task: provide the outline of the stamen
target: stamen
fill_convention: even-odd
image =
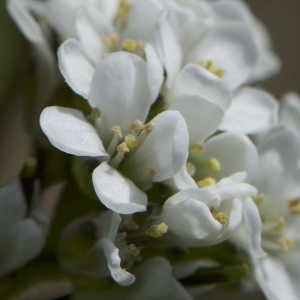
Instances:
[[[111,129],[114,134],[112,139],[108,147],[107,151],[111,156],[114,153],[117,146],[121,139],[122,139],[123,135],[122,130],[120,126],[113,126],[112,129]]]
[[[206,160],[205,159],[204,163],[207,168],[208,168],[212,171],[216,173],[221,171],[221,164],[219,160],[215,158],[210,158]]]
[[[137,120],[133,122],[131,126],[131,128],[132,132],[136,134],[137,135],[144,129],[145,125],[142,121],[138,120]]]
[[[203,147],[201,145],[195,144],[191,144],[189,148],[189,152],[192,154],[202,154],[204,151]]]
[[[213,209],[212,214],[212,216],[220,223],[223,225],[227,224],[229,220],[228,214],[227,216],[225,213],[218,211],[214,211]]]
[[[118,34],[116,33],[112,33],[112,34],[107,36],[103,38],[103,41],[107,48],[111,50],[112,49],[116,47],[119,43],[120,42],[120,38]]]
[[[203,179],[198,181],[197,183],[199,187],[205,187],[216,184],[217,182],[215,178],[211,177],[207,177]]]
[[[118,167],[124,158],[125,154],[129,152],[130,152],[130,150],[126,144],[127,143],[123,142],[117,146],[117,153],[111,161],[111,165],[116,168]]]
[[[224,76],[225,71],[223,69],[219,68],[214,65],[212,60],[202,60],[198,62],[198,65],[204,68],[212,73],[218,77],[221,78]]]
[[[265,197],[264,194],[260,193],[254,198],[254,203],[255,201],[256,205],[260,205],[265,201]]]
[[[165,235],[168,231],[168,225],[166,223],[162,222],[162,223],[154,225],[151,226],[145,233],[145,235],[154,238],[159,238]]]
[[[129,149],[131,150],[137,147],[138,146],[138,142],[137,138],[133,135],[131,134],[129,134],[125,136],[124,141]]]
[[[128,0],[121,0],[120,3],[118,10],[116,14],[116,21],[119,25],[123,25],[126,21],[131,10],[131,6]]]
[[[123,50],[131,53],[135,53],[144,46],[143,42],[131,39],[126,39],[128,40],[124,40],[122,44],[122,48]]]
[[[196,166],[192,163],[191,162],[187,162],[186,166],[187,170],[188,173],[193,177],[195,174],[197,170]]]
[[[130,152],[130,150],[128,146],[125,142],[123,142],[117,146],[117,151],[120,153],[126,153]]]
[[[146,124],[145,123],[144,130],[145,134],[147,135],[151,133],[154,129],[154,124],[150,122]]]
[[[284,237],[278,240],[278,244],[279,244],[282,251],[286,252],[292,249],[293,248],[295,243],[294,240]]]
[[[289,210],[291,214],[300,215],[300,199],[295,199],[291,201],[290,200],[289,206]]]

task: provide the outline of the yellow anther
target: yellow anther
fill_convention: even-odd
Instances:
[[[199,187],[204,187],[216,184],[217,182],[215,178],[211,177],[207,177],[203,179],[198,181],[197,183]]]
[[[214,211],[213,209],[212,214],[212,216],[220,223],[223,225],[227,224],[229,220],[229,218],[225,213],[218,211]]]
[[[195,165],[193,163],[189,162],[188,161],[186,165],[187,171],[191,176],[194,176],[197,170]]]
[[[143,43],[140,41],[135,40],[131,39],[126,39],[128,40],[124,40],[122,44],[122,49],[128,52],[134,53],[138,51],[139,49],[143,48]]]
[[[264,194],[260,193],[254,198],[254,203],[255,201],[256,205],[260,205],[265,201],[265,197]]]
[[[128,134],[127,136],[126,134],[124,141],[130,150],[131,150],[137,147],[138,146],[138,142],[136,137],[134,135],[130,134]]]
[[[131,128],[131,129],[134,133],[138,134],[144,129],[145,125],[142,121],[138,120],[136,120],[132,123]]]
[[[155,169],[151,168],[149,169],[148,170],[148,174],[152,177],[154,177],[157,173],[157,171]]]
[[[121,138],[123,137],[123,135],[122,130],[120,126],[113,126],[111,130],[112,130],[113,133]]]
[[[220,172],[221,170],[221,164],[219,160],[215,158],[210,158],[208,159],[204,162],[208,169],[209,168],[211,171],[216,172]]]
[[[159,238],[165,235],[168,231],[168,225],[166,223],[162,222],[162,223],[154,225],[153,225],[145,232],[146,236],[148,236],[154,238]]]
[[[290,213],[297,215],[300,215],[300,199],[295,199],[291,201],[290,201],[289,205],[289,209]]]
[[[121,0],[120,3],[119,7],[116,14],[116,21],[121,25],[126,21],[131,10],[131,3],[130,5],[129,0]]]
[[[204,68],[212,73],[218,77],[221,78],[224,76],[225,71],[223,69],[219,68],[214,65],[212,60],[202,60],[198,62],[198,65]]]
[[[146,124],[145,124],[144,128],[144,132],[147,134],[150,134],[154,129],[154,124],[150,122]]]
[[[279,244],[282,251],[286,252],[290,250],[294,247],[294,240],[284,237],[278,240],[278,244]]]
[[[280,216],[277,220],[274,227],[272,229],[273,232],[278,233],[279,233],[285,230],[286,226],[285,220],[284,217]]]
[[[191,144],[189,148],[189,152],[192,154],[202,154],[204,151],[203,147],[201,145],[195,144]]]
[[[117,151],[121,153],[130,152],[130,150],[125,142],[123,142],[117,146]]]
[[[106,46],[108,49],[112,49],[116,47],[119,43],[120,42],[120,38],[118,34],[116,33],[112,33],[112,34],[107,36],[103,38],[103,41]]]

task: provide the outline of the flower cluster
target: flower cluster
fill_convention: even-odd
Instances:
[[[47,106],[40,114],[40,127],[51,144],[61,151],[76,157],[72,162],[80,164],[76,177],[91,183],[94,189],[83,188],[98,200],[98,208],[92,213],[82,215],[63,228],[57,251],[58,261],[65,273],[103,280],[99,287],[79,288],[73,299],[169,299],[192,299],[192,289],[184,289],[185,281],[212,268],[216,273],[223,262],[211,253],[212,264],[204,264],[201,249],[215,249],[221,245],[233,245],[232,254],[244,253],[242,266],[247,263],[252,271],[240,279],[251,281],[253,276],[269,300],[299,299],[300,293],[297,283],[299,273],[300,241],[297,229],[300,224],[300,130],[300,97],[295,94],[287,94],[281,105],[267,92],[254,86],[258,81],[268,78],[279,70],[280,62],[273,50],[267,31],[242,1],[168,0],[8,0],[8,10],[24,34],[32,43],[46,74],[39,76],[51,75],[52,81],[59,81],[53,44],[58,43],[57,66],[65,81],[77,95],[75,107]],[[46,240],[52,212],[39,200],[31,218],[24,218],[24,202],[20,185],[15,183],[0,190],[1,219],[10,231],[0,232],[0,236],[11,249],[0,255],[0,274],[5,274],[20,267],[39,253]],[[9,193],[14,193],[14,202],[7,203]],[[110,284],[109,277],[126,289]],[[49,87],[45,79],[41,84]],[[31,247],[24,246],[30,240]]]

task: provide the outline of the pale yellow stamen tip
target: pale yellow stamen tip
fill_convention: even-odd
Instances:
[[[146,134],[150,134],[154,129],[154,124],[150,122],[146,124],[145,123],[144,130]]]
[[[297,199],[290,201],[289,205],[289,209],[290,213],[297,215],[300,215],[300,199]]]
[[[219,160],[215,158],[209,158],[209,159],[205,161],[205,164],[211,171],[216,172],[220,172],[221,170],[221,164]]]
[[[294,241],[291,239],[285,237],[278,239],[278,242],[280,246],[282,251],[286,252],[290,250],[294,247]]]
[[[162,223],[156,225],[152,225],[145,233],[147,237],[148,236],[154,238],[159,238],[165,235],[168,231],[168,225],[166,223],[162,222]]]
[[[131,128],[131,129],[134,133],[138,134],[144,129],[145,125],[142,121],[138,120],[136,120],[132,123]]]
[[[122,153],[129,152],[130,152],[130,150],[125,142],[123,142],[117,146],[117,151]]]
[[[202,60],[198,62],[198,65],[204,68],[212,73],[218,77],[221,78],[224,76],[225,71],[223,69],[219,68],[214,65],[212,60]]]
[[[117,46],[120,41],[120,38],[118,34],[116,33],[112,33],[112,34],[107,36],[103,38],[103,41],[107,48],[110,49],[111,49]]]
[[[227,224],[229,219],[229,218],[225,213],[218,211],[212,211],[212,215],[217,221],[223,225]]]
[[[194,176],[196,172],[196,167],[193,163],[189,162],[188,161],[186,165],[187,171],[191,176]]]
[[[127,134],[129,135],[126,135],[124,141],[130,150],[136,148],[138,146],[138,142],[135,136],[131,134]]]
[[[121,0],[120,3],[118,10],[116,14],[116,21],[122,24],[123,23],[125,22],[131,10],[131,6],[128,0]]]
[[[284,217],[280,216],[277,220],[275,225],[272,230],[274,232],[278,233],[283,231],[284,229],[285,231],[286,225]]]
[[[254,202],[257,204],[255,205],[260,205],[265,201],[265,197],[264,194],[259,193],[254,199]]]
[[[113,126],[111,130],[112,130],[113,133],[117,135],[121,138],[123,137],[123,135],[122,130],[120,126]]]
[[[151,168],[149,169],[148,170],[148,174],[152,177],[154,177],[157,173],[157,171],[155,169]]]
[[[197,183],[199,187],[204,187],[216,184],[217,182],[215,178],[211,177],[207,177],[203,179],[198,181]]]
[[[143,48],[143,43],[140,41],[135,40],[131,39],[127,39],[129,40],[124,40],[122,44],[122,49],[128,52],[134,53],[138,51],[139,49]]]
[[[204,150],[203,147],[197,144],[192,144],[191,146],[190,144],[189,151],[190,153],[195,154],[202,154]]]

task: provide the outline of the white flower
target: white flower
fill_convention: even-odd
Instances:
[[[176,243],[184,247],[194,246],[194,247],[214,245],[223,241],[229,237],[237,228],[241,224],[243,217],[243,209],[247,208],[242,202],[256,194],[256,189],[248,184],[244,183],[246,174],[238,173],[228,178],[225,178],[215,185],[204,188],[189,189],[179,192],[167,200],[163,206],[162,219],[169,227],[169,231],[177,237]]]
[[[238,240],[239,245],[243,245],[249,251],[252,258],[257,282],[260,286],[268,299],[272,300],[291,299],[298,299],[300,295],[297,281],[300,274],[300,270],[298,262],[300,253],[300,242],[298,233],[300,224],[300,200],[299,202],[300,191],[299,187],[300,173],[299,163],[300,161],[300,140],[293,132],[284,127],[277,127],[264,136],[264,139],[260,141],[258,148],[260,161],[256,169],[251,175],[250,182],[257,187],[259,194],[255,199],[257,203],[257,208],[264,222],[260,223],[256,222],[256,228],[254,234],[262,234],[261,244],[263,249],[268,255],[267,257],[262,257],[258,255],[259,245],[254,246],[253,241],[246,240],[250,235],[245,234],[243,231],[238,234]]]
[[[182,286],[174,278],[170,264],[163,258],[159,257],[155,257],[145,261],[134,269],[134,273],[136,274],[136,282],[129,287],[124,288],[114,288],[110,290],[98,291],[80,291],[75,293],[74,300],[82,300],[87,299],[91,300],[102,299],[129,300],[135,299],[152,300],[159,300],[171,298],[175,300],[192,300],[192,298]]]
[[[41,114],[40,123],[43,130],[53,145],[64,152],[75,155],[93,157],[109,161],[100,164],[93,172],[93,183],[97,194],[104,205],[116,212],[123,214],[145,211],[148,197],[133,182],[145,188],[149,187],[152,182],[159,182],[169,179],[177,172],[186,160],[188,144],[188,134],[185,122],[181,115],[175,111],[166,111],[159,114],[149,123],[144,123],[150,108],[157,94],[153,88],[152,82],[149,78],[147,65],[140,57],[127,53],[121,52],[110,54],[98,67],[93,78],[89,98],[89,104],[100,112],[100,117],[96,118],[96,127],[92,126],[80,111],[73,109],[58,107],[48,107]],[[121,169],[127,171],[129,176],[133,181],[129,180],[116,170],[122,162]]]
[[[78,274],[82,274],[97,278],[102,278],[110,275],[117,283],[123,286],[128,286],[134,283],[136,277],[121,267],[121,262],[120,251],[115,245],[115,241],[117,237],[118,231],[121,221],[121,219],[119,215],[110,211],[106,211],[94,216],[83,217],[68,225],[64,230],[58,248],[58,253],[60,262],[65,271]],[[91,237],[84,231],[84,227],[88,230],[90,225],[96,232],[95,236]],[[74,256],[75,252],[77,248],[82,249]],[[87,242],[89,237],[91,241]]]
[[[26,203],[22,189],[21,184],[18,180],[14,181],[0,189],[0,242],[2,246],[0,250],[0,272],[1,276],[13,271],[21,267],[36,257],[42,249],[45,243],[52,215],[55,208],[54,203],[61,190],[61,185],[52,186],[42,195],[40,195],[33,207],[28,213]]]

